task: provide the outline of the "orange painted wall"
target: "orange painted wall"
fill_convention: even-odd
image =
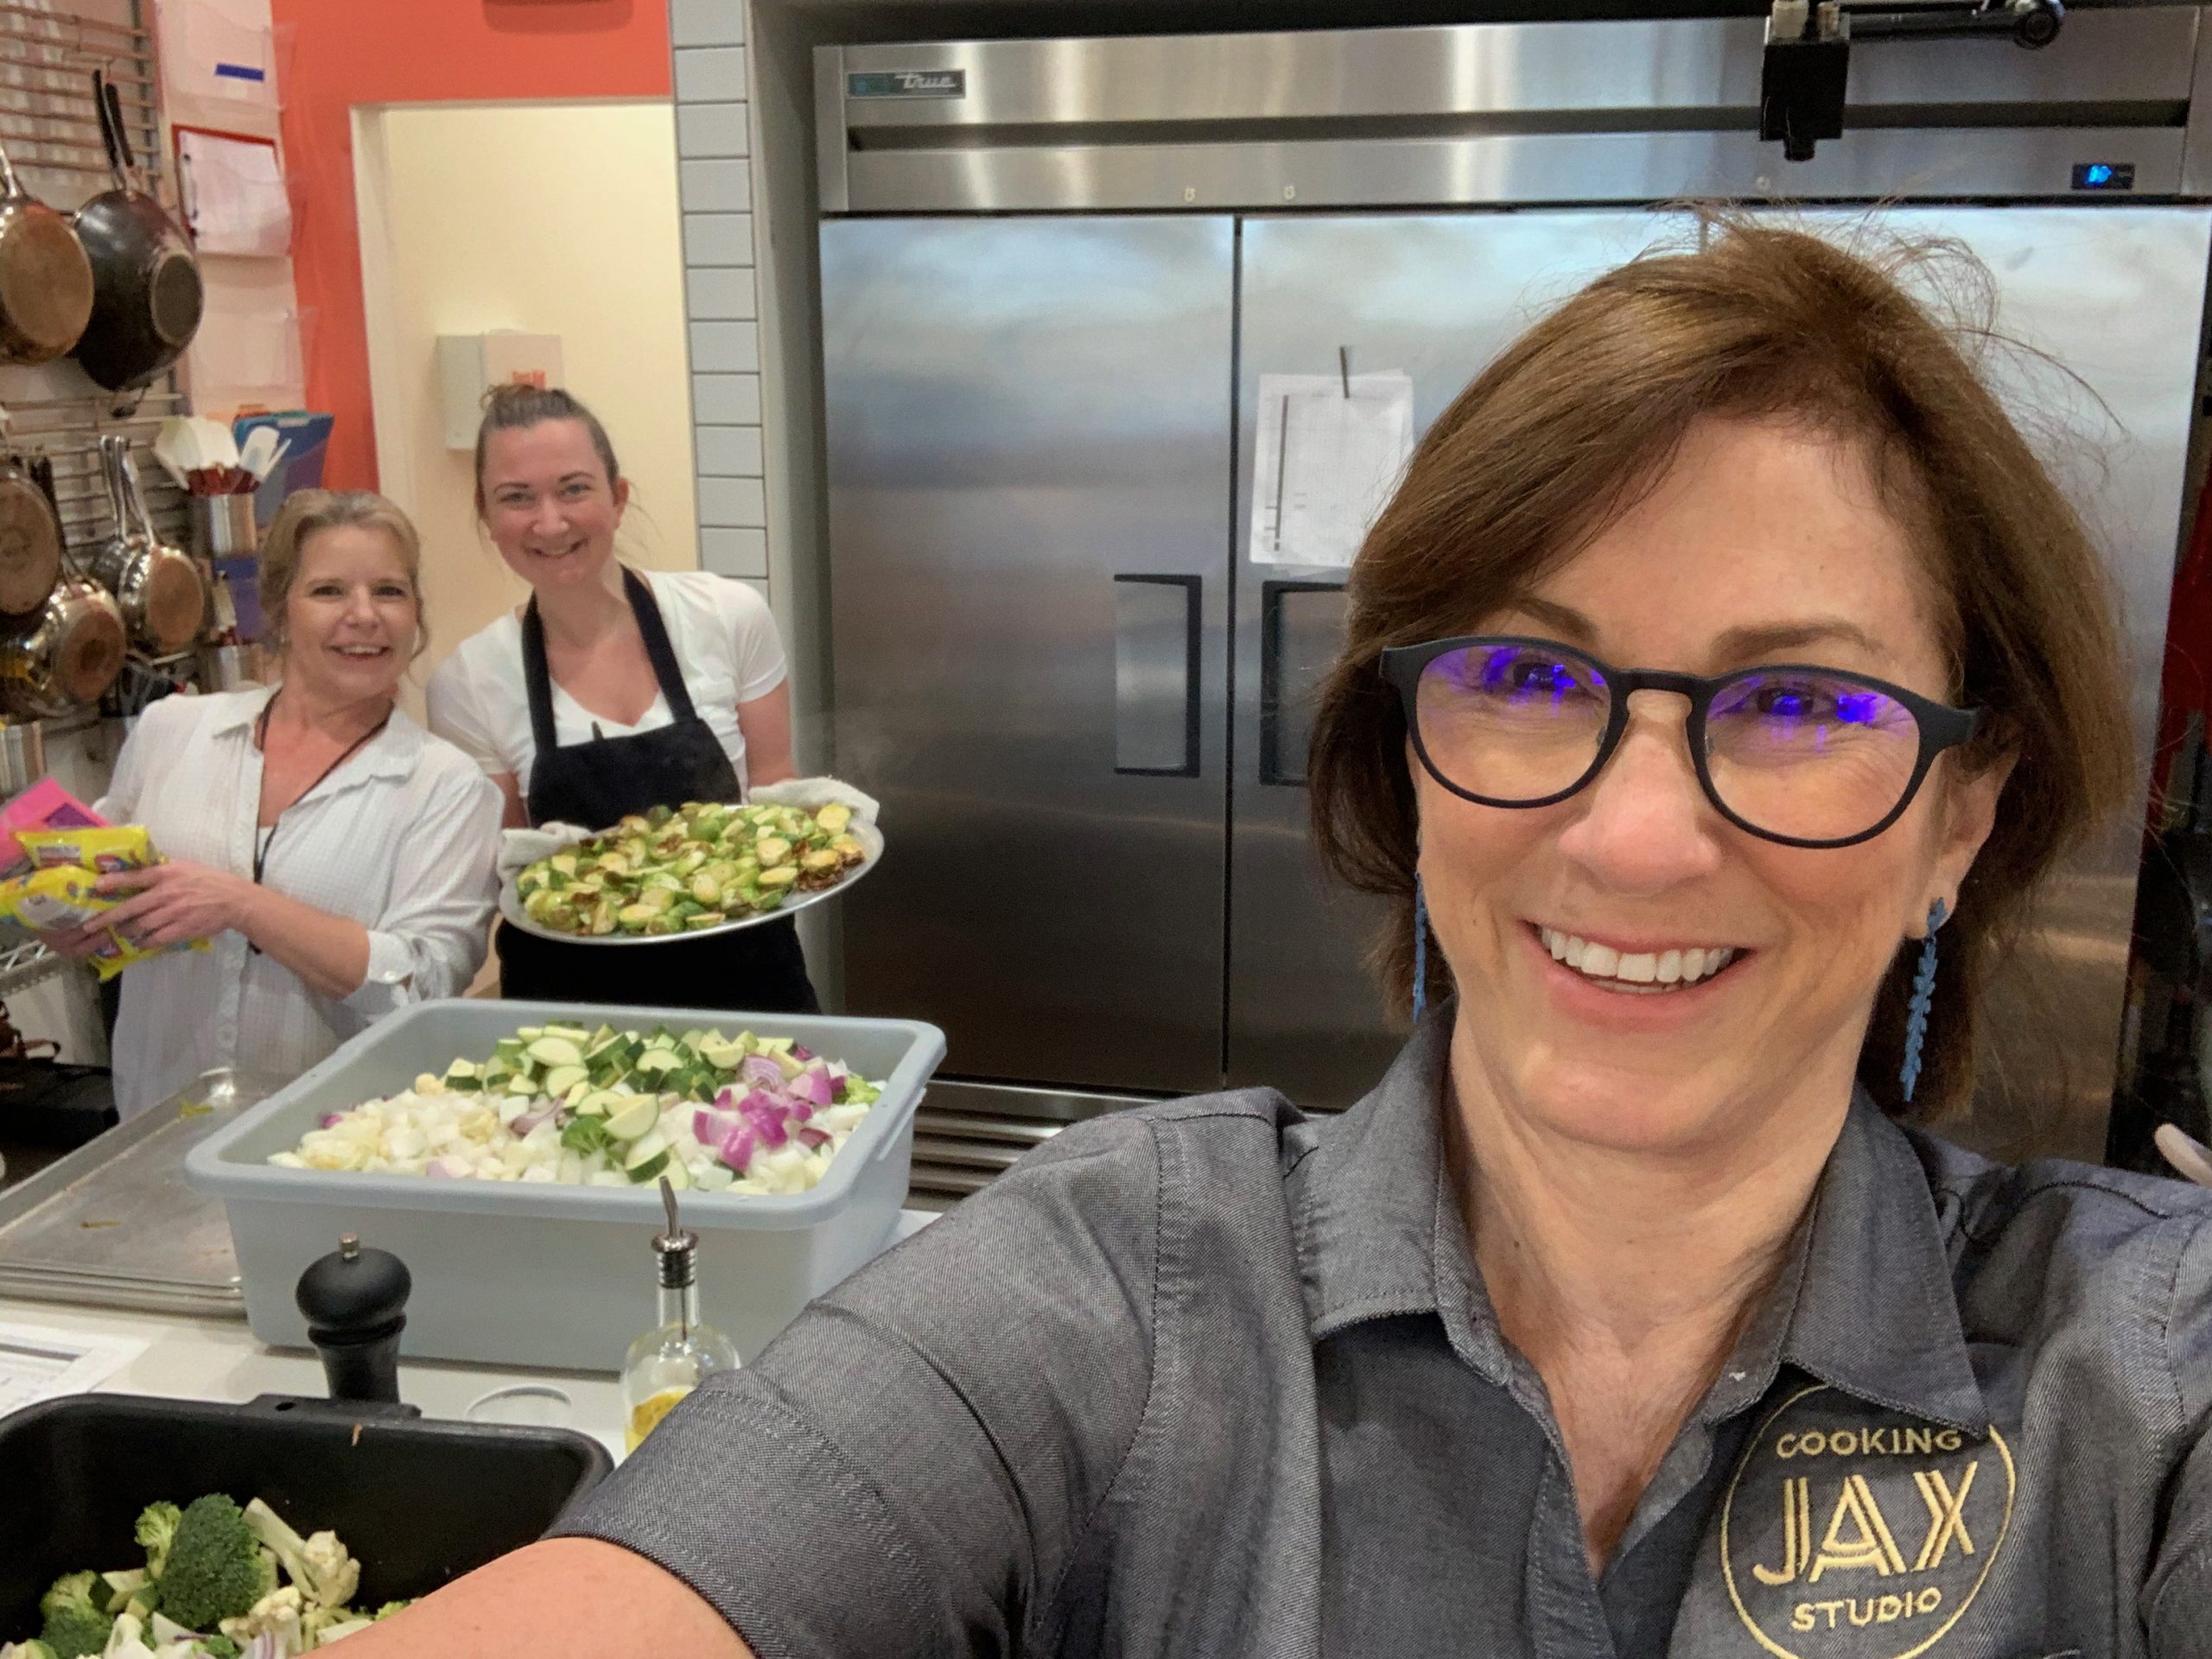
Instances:
[[[669,97],[671,76],[667,0],[272,0],[283,99],[282,132],[296,207],[294,264],[307,339],[308,406],[337,416],[324,480],[333,487],[374,486],[376,467],[351,137],[354,105],[414,102]]]

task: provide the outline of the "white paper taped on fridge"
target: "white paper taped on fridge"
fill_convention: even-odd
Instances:
[[[1399,481],[1414,443],[1412,382],[1402,371],[1349,375],[1263,374],[1259,378],[1255,485],[1250,555],[1253,563],[1341,568],[1350,566],[1362,542]]]

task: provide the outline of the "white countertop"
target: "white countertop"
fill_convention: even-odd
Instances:
[[[0,1324],[39,1326],[77,1335],[119,1338],[145,1344],[144,1351],[99,1387],[124,1393],[240,1402],[264,1393],[322,1396],[327,1391],[320,1359],[315,1354],[271,1351],[259,1344],[243,1321],[106,1311],[73,1305],[0,1299]],[[625,1416],[615,1373],[507,1370],[443,1362],[403,1360],[399,1370],[401,1399],[434,1418],[466,1419],[473,1405],[495,1391],[525,1384],[550,1389],[567,1396],[568,1406],[540,1395],[527,1401],[534,1414],[493,1418],[569,1427],[595,1437],[619,1459],[624,1452]],[[932,1211],[902,1211],[895,1238],[904,1239],[936,1217]],[[640,1290],[641,1319],[650,1316],[645,1287]]]

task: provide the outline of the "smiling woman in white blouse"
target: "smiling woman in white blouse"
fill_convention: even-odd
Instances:
[[[112,788],[96,808],[110,822],[144,824],[168,863],[102,880],[105,891],[130,895],[102,919],[143,946],[163,947],[205,938],[209,950],[175,950],[125,972],[114,1047],[116,1100],[124,1116],[144,1110],[216,1065],[285,1079],[323,1058],[343,1039],[407,1003],[461,993],[484,961],[493,903],[500,794],[466,755],[421,728],[395,703],[400,679],[426,639],[420,609],[418,537],[402,512],[372,493],[294,494],[270,529],[260,563],[262,600],[282,660],[278,689],[163,699],[143,714],[119,756]],[[81,955],[90,939],[65,934],[55,943]]]

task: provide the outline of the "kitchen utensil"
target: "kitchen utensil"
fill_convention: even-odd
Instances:
[[[93,278],[91,263],[69,220],[22,189],[4,148],[0,148],[0,361],[24,365],[47,363],[72,350],[84,333],[93,307]]]
[[[20,619],[37,613],[61,574],[64,543],[63,528],[52,498],[32,469],[12,454],[0,455],[0,612]]]
[[[117,603],[103,588],[73,574],[64,574],[37,614],[0,640],[0,705],[17,717],[42,718],[69,715],[98,700],[115,681],[125,659],[126,630]]]
[[[93,90],[115,186],[79,207],[73,224],[92,267],[94,296],[91,318],[73,353],[95,383],[112,391],[141,387],[175,361],[199,329],[205,302],[203,281],[188,235],[156,198],[146,191],[137,170],[117,93],[100,71],[93,72]]]
[[[189,646],[203,626],[207,598],[199,566],[184,552],[159,540],[140,495],[128,439],[110,434],[101,439],[103,473],[117,531],[93,556],[90,574],[113,595],[134,642],[151,655],[165,658]]]
[[[188,503],[194,551],[206,558],[217,559],[253,556],[258,551],[258,531],[252,498],[244,494],[193,494]]]
[[[133,1528],[146,1506],[222,1491],[240,1503],[260,1497],[302,1533],[333,1529],[361,1565],[357,1605],[426,1595],[461,1575],[541,1537],[569,1505],[606,1476],[613,1459],[597,1441],[570,1430],[426,1421],[392,1405],[265,1395],[244,1405],[99,1392],[67,1395],[23,1408],[0,1425],[0,1490],[48,1499],[9,1503],[0,1514],[0,1632],[13,1637],[39,1630],[38,1599],[59,1575],[99,1562],[142,1560]]]
[[[403,1261],[385,1250],[362,1248],[358,1236],[348,1232],[340,1237],[338,1251],[313,1262],[298,1280],[295,1299],[321,1357],[331,1399],[398,1402],[399,1340],[406,1322],[404,1310],[413,1281]]]
[[[543,938],[591,946],[653,946],[672,942],[711,938],[761,925],[798,913],[822,901],[840,897],[873,869],[880,857],[880,850],[872,854],[833,887],[791,893],[779,907],[711,926],[665,935],[582,935],[550,928],[527,916],[512,878],[503,880],[498,899],[501,918],[520,931]]]
[[[253,478],[257,484],[268,476],[281,452],[280,437],[275,427],[257,427],[251,432],[239,452],[238,465]]]
[[[190,490],[190,475],[200,465],[194,433],[190,417],[172,416],[164,420],[152,447],[155,457],[180,490]]]
[[[0,796],[12,797],[32,785],[46,774],[42,727],[36,720],[26,721],[0,721]]]

